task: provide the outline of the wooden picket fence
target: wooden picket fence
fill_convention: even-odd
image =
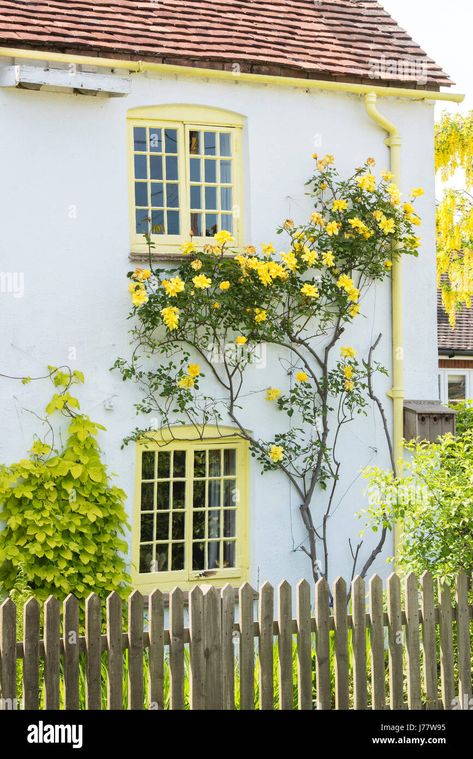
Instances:
[[[454,589],[443,583],[437,588],[428,572],[418,580],[412,573],[402,580],[394,573],[389,579],[385,595],[381,578],[373,576],[367,586],[362,578],[355,578],[349,595],[346,581],[338,579],[331,592],[325,580],[318,581],[313,598],[310,584],[301,580],[294,592],[286,581],[275,590],[266,582],[257,594],[247,583],[236,592],[234,588],[195,587],[187,594],[177,588],[167,597],[157,589],[146,599],[136,591],[129,597],[125,624],[121,599],[115,592],[106,599],[104,616],[100,599],[94,594],[86,600],[84,632],[81,636],[79,602],[71,595],[64,601],[62,616],[60,603],[51,596],[42,607],[32,598],[24,605],[22,642],[17,641],[16,605],[9,598],[0,606],[0,706],[4,709],[19,707],[26,709],[175,709],[340,709],[435,709],[472,708],[471,632],[473,608],[469,603],[469,580],[466,574],[458,575]]]

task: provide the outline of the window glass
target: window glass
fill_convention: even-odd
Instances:
[[[460,375],[448,374],[448,401],[458,401],[466,399],[466,375]]]

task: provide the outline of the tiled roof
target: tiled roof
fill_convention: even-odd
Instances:
[[[226,0],[75,0],[41,2],[33,0],[0,1],[0,45],[156,61],[216,68],[230,68],[237,63],[246,71],[317,78],[373,82],[373,60],[378,62],[376,77],[378,83],[435,88],[453,84],[448,77],[389,15],[376,0]]]
[[[438,347],[440,351],[451,350],[460,353],[463,351],[473,351],[473,308],[464,308],[457,314],[455,330],[451,330],[448,317],[442,306],[440,293],[438,293],[438,307],[437,314],[438,336]]]

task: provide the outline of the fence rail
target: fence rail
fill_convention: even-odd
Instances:
[[[351,593],[344,579],[338,579],[331,590],[323,579],[316,584],[314,594],[308,582],[302,580],[294,590],[284,581],[276,590],[266,582],[257,593],[246,583],[235,596],[235,588],[195,587],[186,595],[177,587],[167,598],[157,589],[146,599],[138,592],[132,593],[125,605],[115,592],[104,603],[94,594],[87,599],[84,610],[72,595],[61,604],[51,596],[42,607],[34,597],[26,602],[20,620],[13,600],[7,598],[0,607],[0,708],[35,709],[229,709],[406,709],[473,709],[471,640],[473,607],[469,602],[470,581],[466,574],[458,575],[454,588],[434,582],[427,572],[419,580],[412,573],[402,580],[394,573],[388,580],[385,593],[381,578],[374,576],[367,585],[359,576],[352,582]],[[21,628],[22,640],[16,638]]]

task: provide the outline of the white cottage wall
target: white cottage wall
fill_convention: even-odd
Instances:
[[[24,275],[23,298],[7,291],[0,293],[2,342],[0,373],[12,375],[43,375],[46,364],[66,364],[86,372],[87,384],[80,392],[83,410],[108,427],[102,439],[109,467],[128,494],[131,514],[135,455],[132,447],[121,450],[122,438],[146,420],[135,417],[133,404],[138,398],[135,388],[108,370],[117,356],[128,356],[129,300],[125,276],[130,267],[126,119],[127,110],[139,106],[172,103],[200,104],[233,110],[245,115],[245,204],[246,242],[257,245],[271,241],[285,249],[274,230],[286,216],[303,221],[312,207],[303,187],[313,168],[312,152],[332,152],[342,173],[349,173],[369,156],[376,157],[379,170],[388,167],[389,157],[382,130],[368,118],[360,97],[283,87],[187,78],[184,73],[179,77],[135,75],[129,97],[108,99],[54,93],[0,90],[0,160],[2,183],[0,210],[0,271]],[[407,396],[414,398],[436,398],[436,364],[433,139],[433,107],[429,104],[398,100],[380,101],[380,109],[399,126],[403,142],[403,192],[422,184],[427,194],[417,203],[424,220],[420,258],[405,262],[404,307]],[[282,476],[273,472],[263,476],[252,462],[251,489],[251,581],[292,582],[311,575],[307,556],[294,550],[304,539],[297,499]],[[346,539],[356,539],[361,526],[354,513],[365,504],[360,469],[367,464],[390,465],[378,412],[371,411],[344,431],[339,454],[345,464],[331,523],[331,577],[352,572]],[[7,463],[24,456],[39,422],[24,409],[41,411],[51,391],[46,381],[24,385],[3,378],[0,382],[0,462]],[[390,369],[391,346],[390,289],[388,282],[371,289],[364,301],[361,315],[343,341],[356,347],[363,357],[380,331],[384,336],[376,357]],[[256,434],[269,438],[278,419],[260,394],[248,403],[247,420]],[[262,389],[271,384],[286,388],[288,379],[276,361],[271,361],[271,378],[255,367],[249,387]],[[391,383],[382,377],[376,384],[391,421],[391,403],[385,394]],[[387,574],[386,556],[392,554],[392,538],[373,569]],[[364,560],[376,541],[368,536],[360,559]],[[106,410],[103,403],[111,399],[113,408]]]

